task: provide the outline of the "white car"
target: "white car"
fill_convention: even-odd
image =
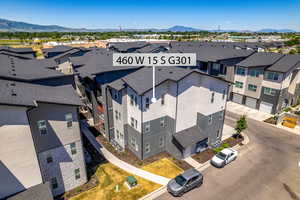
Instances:
[[[235,150],[231,148],[225,148],[214,156],[213,157],[211,160],[211,164],[215,166],[216,167],[223,167],[227,164],[231,162],[237,158],[238,152]]]

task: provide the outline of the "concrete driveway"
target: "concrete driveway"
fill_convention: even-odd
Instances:
[[[268,113],[265,113],[255,109],[247,107],[247,106],[232,102],[233,101],[228,101],[226,106],[226,110],[233,113],[240,115],[245,115],[249,118],[256,119],[254,120],[262,121],[266,119],[271,117],[272,115]]]
[[[210,200],[225,200],[223,199],[233,200],[300,200],[300,167],[299,163],[300,159],[300,136],[288,132],[269,125],[265,123],[250,119],[248,119],[248,127],[247,134],[250,139],[250,143],[241,150],[238,159],[222,169],[217,169],[213,167],[207,168],[204,172],[204,184],[199,188],[193,190],[185,194],[180,198],[175,198],[166,192],[157,199],[161,200],[176,199],[182,199],[197,200],[201,199]],[[238,118],[237,114],[227,113],[225,123],[232,126]]]

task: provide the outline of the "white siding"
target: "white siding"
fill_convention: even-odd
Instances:
[[[176,109],[176,99],[177,85],[175,82],[171,81],[167,81],[160,85],[155,88],[155,96],[158,100],[154,103],[151,102],[152,94],[152,90],[151,90],[147,92],[143,95],[143,122],[145,122],[159,118],[167,115],[168,116],[174,119],[175,119]],[[146,109],[146,98],[149,98],[150,102],[150,104],[149,109]],[[163,106],[161,103],[162,99],[162,95],[165,95],[165,103]]]
[[[196,73],[194,73],[179,81],[178,90],[177,111],[176,132],[178,132],[185,129],[196,125],[197,119],[197,112],[207,116],[225,109],[225,107],[227,96],[227,92],[228,86],[224,82],[211,77],[199,75]],[[211,96],[213,91],[215,93],[214,97],[214,101],[215,102],[211,103]],[[225,96],[223,100],[223,90],[225,90]]]

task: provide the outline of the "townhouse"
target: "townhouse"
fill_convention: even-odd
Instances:
[[[118,79],[108,85],[107,99],[108,109],[108,120],[110,131],[110,140],[119,150],[130,149],[139,159],[144,159],[161,152],[166,151],[170,153],[174,156],[181,159],[196,153],[202,151],[210,146],[214,147],[219,145],[221,141],[228,87],[230,83],[221,78],[218,78],[193,70],[176,67],[156,67],[155,95],[157,102],[151,102],[152,94],[152,68],[144,67],[120,79]]]
[[[300,55],[287,55],[272,53],[256,53],[237,64],[236,67],[234,79],[235,84],[232,91],[231,98],[234,102],[269,113],[274,114],[281,111],[284,108],[295,104],[299,98],[299,77]]]
[[[71,85],[67,85],[54,87],[15,81],[16,80],[4,80],[0,79],[0,149],[0,199],[28,190],[24,195],[28,195],[35,187],[44,188],[43,191],[50,195],[45,184],[49,183],[54,196],[61,194],[86,182],[86,171],[78,118],[78,108],[82,103]]]
[[[107,48],[112,51],[114,52],[125,53],[132,53],[138,50],[139,49],[143,48],[149,45],[151,45],[150,44],[144,41],[140,41],[138,42],[112,42],[107,44]]]

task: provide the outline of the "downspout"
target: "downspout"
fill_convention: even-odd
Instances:
[[[141,158],[143,161],[143,156],[144,158],[143,153],[143,145],[144,147],[143,142],[144,144],[143,137],[144,132],[143,129],[143,97],[141,94]]]

